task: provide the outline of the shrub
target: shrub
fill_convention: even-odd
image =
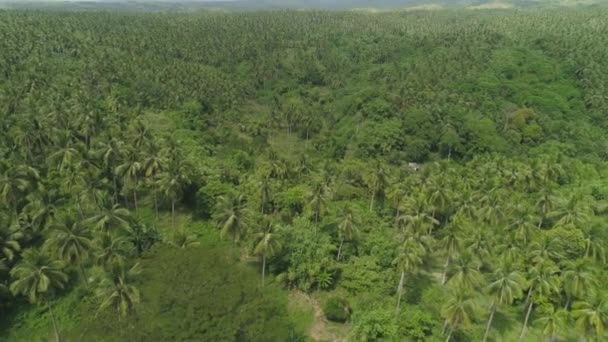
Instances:
[[[325,303],[323,310],[325,315],[328,320],[336,322],[343,323],[347,321],[350,317],[350,308],[348,302],[344,299],[340,297],[330,297]]]

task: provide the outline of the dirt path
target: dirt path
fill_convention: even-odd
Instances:
[[[301,291],[296,291],[292,294],[298,297],[303,302],[310,306],[314,314],[314,320],[308,332],[309,336],[315,341],[323,341],[342,342],[346,341],[344,327],[338,329],[326,320],[321,305],[317,299]]]

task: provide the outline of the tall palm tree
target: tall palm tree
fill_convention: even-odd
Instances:
[[[22,259],[10,272],[11,276],[14,280],[10,285],[10,289],[13,294],[20,294],[26,296],[30,302],[34,303],[40,300],[44,300],[49,310],[55,335],[56,342],[60,340],[59,333],[52,307],[47,296],[55,288],[63,288],[69,277],[62,271],[64,264],[60,261],[51,259],[46,255],[34,249],[29,249],[23,252]]]
[[[158,150],[157,144],[150,144],[149,148],[145,151],[143,163],[143,174],[146,179],[148,183],[152,188],[153,197],[154,203],[155,213],[156,219],[158,216],[158,205],[157,192],[158,178],[161,173],[165,167],[165,161]]]
[[[521,341],[525,335],[527,329],[530,316],[534,306],[534,301],[538,298],[544,298],[553,294],[559,293],[557,286],[557,279],[556,275],[558,271],[557,267],[552,263],[548,262],[544,262],[530,268],[528,272],[528,285],[529,285],[527,297],[526,299],[527,307],[525,318],[519,339]]]
[[[460,250],[462,242],[461,240],[460,233],[456,225],[452,224],[448,228],[444,230],[444,235],[440,242],[441,250],[445,251],[446,255],[446,260],[444,264],[444,271],[443,269],[441,284],[444,285],[447,280],[447,274],[450,262],[456,253]]]
[[[81,223],[76,221],[69,217],[65,217],[62,221],[54,226],[49,237],[45,242],[45,246],[51,253],[56,255],[60,259],[69,264],[78,266],[84,283],[88,288],[88,281],[82,264],[88,259],[89,254],[93,247],[89,230],[84,227]]]
[[[6,259],[7,261],[11,261],[15,258],[17,254],[21,249],[21,245],[19,241],[23,236],[22,232],[14,228],[14,225],[8,225],[8,219],[4,215],[0,213],[0,259]]]
[[[606,261],[606,251],[604,247],[605,244],[602,233],[605,227],[601,226],[592,226],[586,230],[585,235],[585,258],[587,258],[598,262],[605,263]]]
[[[377,161],[373,169],[365,178],[366,183],[370,192],[370,211],[373,211],[375,200],[384,196],[384,192],[387,187],[389,183],[388,175],[386,171],[381,162]]]
[[[453,284],[468,289],[475,289],[480,286],[482,278],[480,270],[481,264],[475,257],[468,253],[462,253],[450,265],[447,271],[447,280],[448,284]]]
[[[562,200],[554,211],[548,214],[557,220],[556,225],[561,226],[573,225],[576,226],[582,226],[588,221],[591,214],[591,208],[584,200],[580,194],[573,194],[566,200]]]
[[[359,218],[352,209],[348,207],[344,207],[341,211],[338,217],[338,222],[337,226],[338,230],[338,236],[340,239],[340,245],[338,251],[337,257],[337,261],[339,261],[341,256],[342,249],[345,239],[352,240],[356,236],[360,222]]]
[[[330,193],[330,189],[328,185],[321,180],[317,180],[313,186],[311,191],[309,195],[309,206],[314,218],[315,225],[317,225],[321,214],[322,214],[329,200]]]
[[[508,227],[508,229],[514,232],[516,237],[526,246],[529,242],[536,227],[533,223],[534,219],[527,206],[527,205],[520,202],[514,206],[511,210],[511,217],[513,217],[513,221]]]
[[[563,262],[564,270],[561,274],[564,292],[566,293],[566,302],[564,310],[568,310],[571,302],[573,298],[581,298],[585,295],[591,294],[595,292],[598,283],[594,275],[589,269],[589,264],[587,260],[567,260]]]
[[[395,210],[395,225],[397,228],[400,215],[400,210],[403,202],[406,197],[408,192],[403,182],[398,181],[393,184],[389,189],[387,197],[392,203]]]
[[[228,196],[220,196],[218,201],[217,210],[215,217],[221,229],[221,235],[224,237],[228,235],[236,242],[239,241],[248,221],[249,211],[246,205],[244,195],[231,194]]]
[[[106,198],[102,200],[97,213],[84,220],[83,224],[89,225],[98,231],[103,232],[114,231],[120,229],[125,229],[129,226],[130,218],[130,214],[128,210],[119,206],[118,204],[112,204],[109,198]]]
[[[95,263],[107,269],[111,268],[113,264],[124,264],[127,259],[133,250],[133,244],[129,241],[127,237],[111,234],[106,232],[98,235],[95,241],[93,255]]]
[[[540,216],[538,227],[540,229],[544,223],[546,219],[548,214],[553,210],[554,205],[553,194],[551,188],[544,188],[540,193],[538,200],[536,202],[536,206],[539,210]]]
[[[567,324],[568,318],[567,312],[564,310],[557,310],[553,307],[551,307],[551,310],[545,313],[539,320],[543,328],[543,335],[548,338],[549,342],[555,342],[560,334],[565,328]]]
[[[473,297],[470,291],[461,287],[457,287],[451,291],[450,291],[448,299],[442,308],[441,313],[445,320],[444,328],[449,326],[449,332],[445,341],[449,342],[455,330],[461,326],[470,326],[475,313],[476,305]]]
[[[573,308],[572,315],[576,320],[576,328],[583,336],[600,340],[604,337],[604,331],[608,323],[608,298],[603,294],[596,294],[591,296],[588,300],[573,302]]]
[[[492,275],[490,284],[488,284],[487,289],[492,298],[492,302],[490,310],[490,314],[484,336],[483,341],[485,342],[488,338],[494,316],[498,306],[503,305],[508,305],[512,304],[514,300],[522,296],[524,286],[526,281],[522,274],[515,268],[511,260],[507,258],[501,262],[501,265],[496,269]]]
[[[135,306],[140,302],[140,294],[139,289],[132,284],[141,272],[139,263],[127,270],[123,264],[114,263],[100,280],[96,292],[96,296],[102,300],[98,310],[110,308],[116,311],[119,317],[124,317],[134,310]]]
[[[138,209],[137,193],[137,189],[140,176],[142,169],[142,165],[139,154],[136,150],[132,148],[128,148],[125,153],[122,163],[115,168],[116,175],[122,178],[124,184],[130,187],[133,192],[133,196],[135,209],[136,213]]]
[[[33,181],[39,178],[39,175],[37,170],[31,167],[23,165],[9,166],[0,164],[0,170],[3,170],[0,174],[0,203],[4,204],[7,208],[12,209],[15,215],[16,215],[18,201],[31,186]]]
[[[254,241],[255,241],[255,247],[253,252],[261,257],[262,261],[262,285],[264,285],[266,265],[266,258],[271,257],[278,252],[281,248],[280,236],[274,232],[274,226],[272,222],[269,222],[264,225],[262,230],[256,233]]]
[[[400,309],[401,300],[403,292],[403,288],[406,274],[412,274],[416,273],[423,262],[423,256],[425,253],[424,248],[420,242],[412,238],[408,238],[400,247],[398,251],[397,256],[393,262],[397,269],[401,274],[397,290],[397,295],[398,295],[396,307],[396,313],[398,313]]]
[[[177,159],[175,160],[170,160],[166,171],[161,174],[159,181],[161,189],[167,198],[171,199],[172,217],[172,228],[175,229],[175,206],[183,191],[184,186],[190,183],[190,179],[192,174],[192,166],[183,159]]]

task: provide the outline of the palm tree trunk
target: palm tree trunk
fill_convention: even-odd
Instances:
[[[172,199],[172,229],[175,230],[175,201],[176,200]]]
[[[370,212],[372,212],[373,211],[374,203],[376,192],[374,191],[373,190],[370,202]]]
[[[154,188],[153,191],[153,195],[155,210],[155,218],[158,219],[158,208],[157,193]]]
[[[496,309],[496,304],[495,301],[492,305],[491,313],[489,318],[488,322],[484,335],[483,342],[487,341],[488,335],[489,337],[489,333],[492,323],[493,319]]]
[[[453,146],[449,145],[448,152],[448,161],[452,160],[451,159],[452,147]]]
[[[79,269],[85,285],[86,289],[89,289],[88,281],[85,270],[84,269],[81,263],[79,263]]]
[[[50,303],[50,302],[47,301],[47,306],[48,306],[54,331],[55,336],[55,340],[56,342],[60,342],[60,338],[58,330],[57,324],[52,307]]]
[[[568,294],[567,299],[564,309],[566,311],[567,311],[570,305],[571,300],[571,296],[569,295]]]
[[[342,249],[344,240],[344,238],[342,238],[341,241],[339,248],[339,250],[337,256],[337,261],[341,260],[340,259]]]
[[[396,308],[396,314],[398,314],[400,309],[400,305],[403,289],[403,285],[405,276],[405,272],[402,272],[401,275],[400,280],[397,291],[398,295],[398,298]]]
[[[135,189],[133,192],[134,204],[136,214],[138,211],[138,205],[137,196],[137,192]]]
[[[455,327],[458,323],[458,319],[453,323],[455,324],[451,325],[449,333],[445,341],[445,342],[449,342],[453,333]]]
[[[529,303],[531,296],[533,288],[531,287],[530,286],[526,299],[525,304],[527,305]]]
[[[400,211],[399,206],[399,204],[396,211],[395,222],[395,228],[398,228],[399,224]]]
[[[266,259],[266,255],[264,254],[262,254],[262,286],[264,286],[265,276]]]
[[[449,254],[446,258],[446,261],[444,265],[444,272],[443,270],[441,285],[445,285],[446,281],[447,274],[447,270],[449,266],[450,257]]]
[[[529,319],[533,307],[533,303],[534,302],[530,301],[526,315],[521,333],[519,337],[519,341],[522,341],[526,331]]]

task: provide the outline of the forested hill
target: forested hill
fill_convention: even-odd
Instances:
[[[599,8],[520,11],[425,11],[395,12],[315,11],[159,13],[0,11],[0,340],[189,341],[423,340],[484,341],[604,339],[608,316],[606,257],[608,201],[608,77],[608,10]]]

